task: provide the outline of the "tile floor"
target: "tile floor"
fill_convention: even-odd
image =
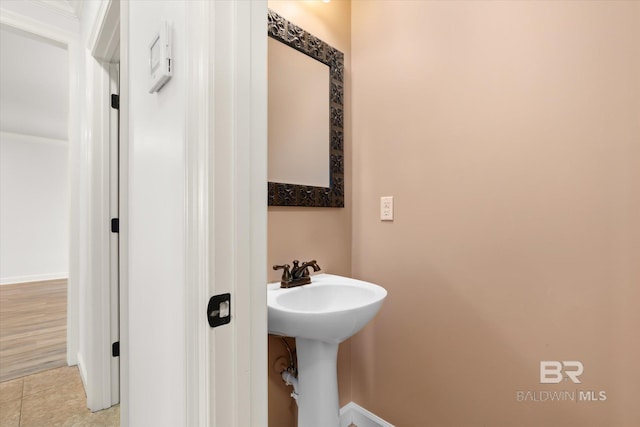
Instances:
[[[13,380],[0,383],[0,427],[116,427],[120,425],[119,415],[119,406],[93,413],[86,408],[86,399],[83,386],[78,372],[77,367],[63,367],[42,372]]]

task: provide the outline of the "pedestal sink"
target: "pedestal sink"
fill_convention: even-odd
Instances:
[[[268,307],[268,329],[270,334],[295,337],[298,361],[298,427],[339,427],[339,406],[336,368],[338,344],[358,332],[375,316],[387,294],[385,289],[375,284],[340,276],[328,274],[319,274],[312,277],[312,284],[286,289],[280,288],[280,282],[269,284],[267,297]]]

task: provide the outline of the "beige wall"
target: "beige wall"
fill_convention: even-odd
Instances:
[[[352,400],[398,426],[632,427],[640,425],[640,309],[640,6],[640,2],[505,2],[353,1],[352,6],[353,152],[353,276],[385,285],[390,294],[374,323],[352,339]],[[516,390],[606,390],[606,402],[516,402]],[[540,360],[580,360],[585,366],[581,384],[539,385]],[[395,195],[395,222],[379,222],[379,196]]]
[[[343,52],[345,56],[345,208],[318,208],[270,207],[268,214],[268,265],[290,263],[294,259],[307,260],[316,259],[324,272],[350,276],[351,272],[351,162],[351,116],[350,15],[350,2],[334,0],[329,3],[318,1],[278,1],[268,0],[268,7],[302,28]],[[291,388],[285,386],[273,367],[277,358],[286,355],[286,351],[278,338],[269,337],[269,425],[273,427],[292,427],[296,425],[296,407],[289,395]],[[338,362],[340,395],[342,406],[350,401],[350,343],[346,342],[340,345]],[[278,281],[281,273],[269,270],[269,281]]]

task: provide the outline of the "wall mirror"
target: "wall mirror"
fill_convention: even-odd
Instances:
[[[272,11],[268,11],[268,88],[269,92],[268,127],[268,205],[276,206],[344,207],[344,134],[343,129],[344,111],[343,107],[344,87],[343,83],[344,63],[344,54]]]

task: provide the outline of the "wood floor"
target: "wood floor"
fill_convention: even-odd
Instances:
[[[66,326],[67,304],[67,279],[0,286],[0,382],[21,377],[52,368],[66,366]]]

